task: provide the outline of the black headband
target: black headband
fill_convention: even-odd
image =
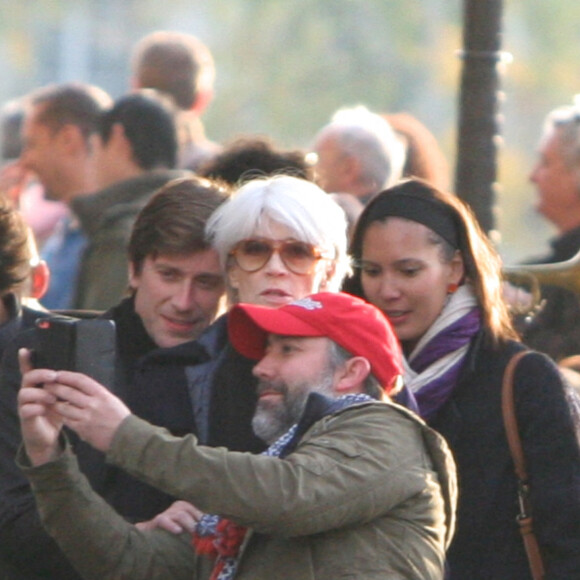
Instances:
[[[389,217],[399,217],[408,219],[424,225],[439,235],[455,249],[459,249],[459,237],[454,216],[450,208],[437,200],[417,196],[412,193],[386,193],[376,197],[369,205],[366,220],[369,223]]]

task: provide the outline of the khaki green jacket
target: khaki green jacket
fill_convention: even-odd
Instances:
[[[244,543],[236,579],[267,580],[407,579],[428,580],[443,579],[444,556],[453,528],[456,493],[454,466],[444,440],[405,410],[394,405],[375,402],[351,407],[314,423],[294,452],[284,459],[199,446],[192,435],[179,440],[131,415],[123,422],[114,439],[108,460],[171,494],[194,503],[205,512],[223,515],[251,528]],[[45,526],[86,579],[116,579],[208,579],[210,563],[201,557],[196,558],[188,536],[174,536],[163,531],[141,532],[117,516],[89,487],[69,454],[65,454],[56,462],[25,470],[32,483]]]

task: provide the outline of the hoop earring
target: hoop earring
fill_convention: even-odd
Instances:
[[[455,283],[450,283],[447,288],[447,294],[453,294],[458,290],[459,286],[459,284]]]

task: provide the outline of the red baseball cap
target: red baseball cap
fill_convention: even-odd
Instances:
[[[369,361],[373,374],[385,389],[390,389],[396,376],[402,374],[402,357],[400,344],[384,314],[372,305],[354,296],[344,293],[318,293],[288,304],[277,309],[248,304],[238,304],[231,309],[228,318],[229,337],[235,349],[248,358],[259,360],[264,357],[268,334],[287,336],[314,337],[327,337],[336,343],[354,356],[362,356]]]

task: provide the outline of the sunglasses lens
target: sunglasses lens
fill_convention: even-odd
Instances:
[[[285,266],[294,273],[299,274],[306,274],[310,272],[315,262],[320,259],[315,247],[307,243],[295,241],[278,242],[274,243],[268,240],[254,239],[248,239],[240,242],[232,253],[239,267],[246,272],[256,272],[265,266],[275,251],[279,252],[280,257]]]
[[[273,251],[272,245],[265,241],[259,240],[254,240],[250,239],[240,243],[235,254],[236,260],[241,269],[249,272],[253,272],[262,268],[268,261]]]
[[[281,246],[280,253],[282,260],[289,269],[295,273],[302,274],[310,272],[314,263],[318,258],[312,245],[301,242],[286,242]]]

